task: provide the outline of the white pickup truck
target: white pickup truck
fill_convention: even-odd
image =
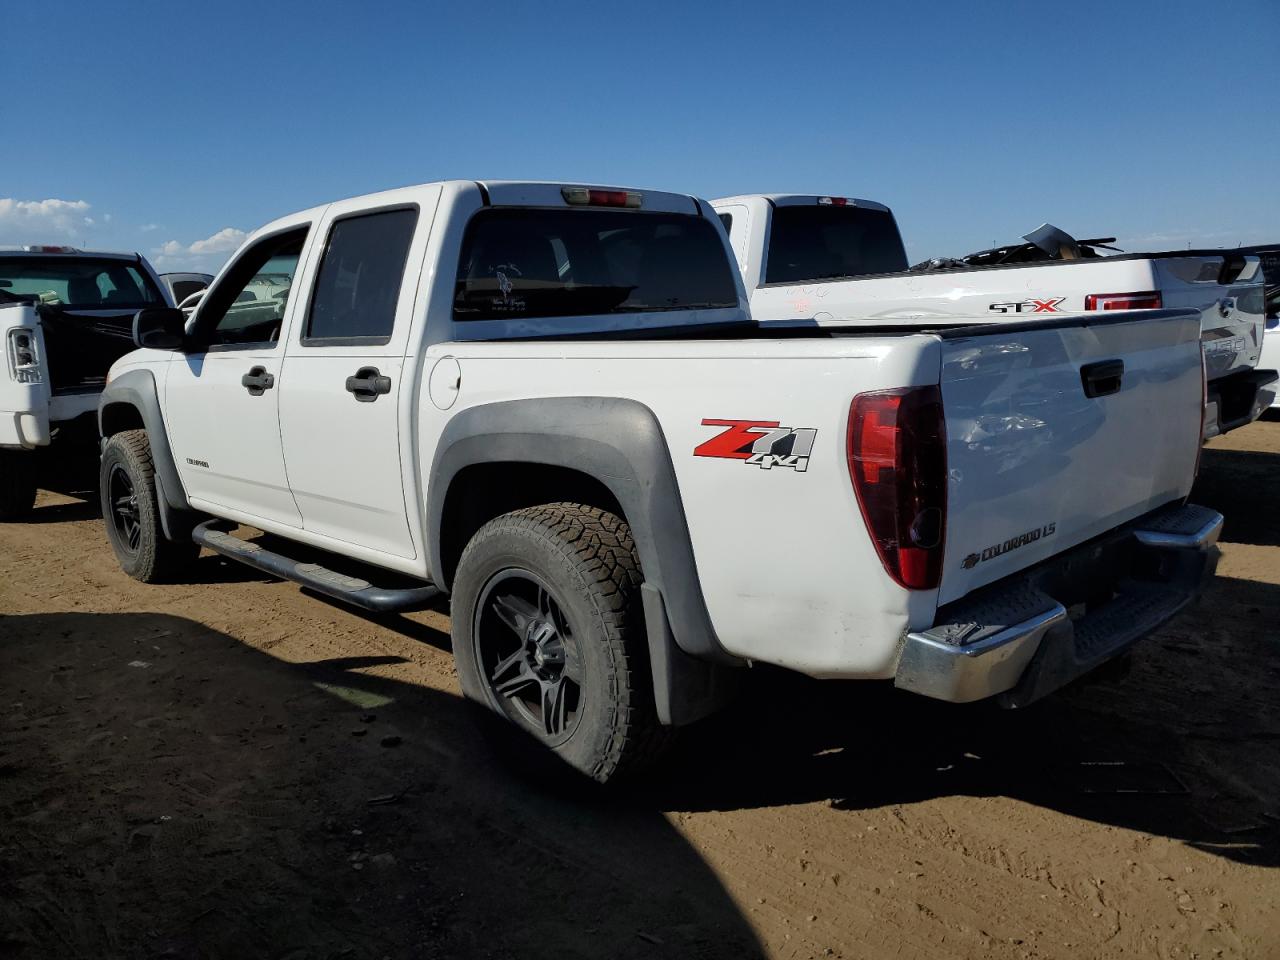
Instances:
[[[1186,503],[1198,462],[1203,387],[1198,314],[1185,311],[1066,316],[931,331],[761,330],[750,320],[743,286],[712,208],[689,195],[559,184],[462,181],[429,184],[327,204],[258,229],[222,269],[189,321],[176,309],[141,311],[134,321],[139,350],[116,362],[100,404],[102,501],[107,535],[124,571],[145,582],[176,576],[201,546],[371,611],[408,610],[451,594],[453,646],[463,693],[585,775],[604,782],[651,757],[666,727],[695,721],[721,703],[745,664],[770,663],[818,677],[878,678],[941,700],[1027,703],[1116,656],[1192,600],[1214,568],[1220,515]],[[241,295],[270,287],[276,308],[269,316]],[[268,546],[235,535],[238,523],[278,535]]]
[[[91,454],[97,437],[95,412],[109,365],[134,348],[131,331],[134,314],[141,308],[170,305],[150,264],[138,254],[88,252],[64,246],[29,246],[18,249],[0,249],[0,341],[6,357],[0,371],[0,521],[19,519],[33,507],[39,475],[39,452],[55,444],[69,448],[79,440]]]
[[[968,323],[977,315],[1001,322],[1098,311],[1163,308],[1194,309],[1200,313],[1209,385],[1205,439],[1252,422],[1276,398],[1276,370],[1258,370],[1264,330],[1263,281],[1258,255],[1221,250],[1126,254],[1080,259],[1070,243],[1049,260],[908,270],[902,238],[892,212],[881,203],[854,198],[780,194],[739,196],[711,201],[728,230],[733,251],[749,292],[752,315],[760,323],[810,320],[824,326],[873,326]]]

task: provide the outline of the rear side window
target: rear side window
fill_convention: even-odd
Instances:
[[[490,208],[477,213],[467,226],[456,282],[453,315],[457,321],[565,317],[737,307],[737,289],[721,237],[711,223],[700,216],[668,213],[593,209]]]
[[[318,273],[302,343],[333,342],[387,343],[391,338],[406,262],[418,215],[417,209],[398,209],[342,219],[333,224]]]
[[[811,206],[778,206],[772,215],[765,283],[795,283],[903,271],[907,269],[906,255],[896,223],[889,212],[866,208],[815,205]]]
[[[732,214],[726,213],[720,213],[718,216],[726,231],[731,233],[733,218]]]

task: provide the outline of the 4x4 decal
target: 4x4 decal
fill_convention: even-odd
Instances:
[[[817,432],[816,428],[795,428],[780,426],[779,421],[702,419],[702,425],[726,428],[696,447],[692,453],[697,456],[740,460],[763,469],[778,467],[790,468],[798,472],[806,472]]]

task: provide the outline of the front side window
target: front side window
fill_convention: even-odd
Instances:
[[[200,307],[197,334],[211,347],[239,347],[269,345],[278,341],[298,264],[308,229],[304,227],[264,239],[245,252],[220,281],[207,294]]]
[[[318,273],[303,342],[332,341],[386,344],[391,338],[406,263],[419,212],[411,207],[344,218],[334,223]]]
[[[893,215],[886,211],[853,206],[808,206],[782,205],[773,210],[766,266],[766,283],[798,283],[903,271],[907,269],[906,254]]]
[[[0,257],[0,289],[12,294],[34,295],[46,304],[74,309],[134,311],[163,303],[161,294],[149,277],[136,265],[122,259],[55,256],[44,257]]]
[[[596,209],[489,208],[476,213],[466,228],[456,281],[453,314],[456,321],[566,317],[738,307],[737,287],[722,241],[713,225],[702,217],[684,214]]]

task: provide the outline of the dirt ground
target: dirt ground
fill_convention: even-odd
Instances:
[[[0,527],[0,957],[406,958],[411,957],[936,958],[1280,957],[1280,420],[1271,419],[1214,442],[1206,452],[1196,498],[1227,514],[1220,577],[1202,604],[1138,648],[1130,676],[1068,690],[1026,713],[945,706],[868,684],[826,684],[762,673],[736,708],[686,732],[672,762],[649,783],[609,802],[536,790],[494,762],[465,714],[449,654],[447,610],[394,618],[366,617],[207,555],[186,585],[147,588],[118,572],[93,506],[67,494],[43,493],[33,522]]]

